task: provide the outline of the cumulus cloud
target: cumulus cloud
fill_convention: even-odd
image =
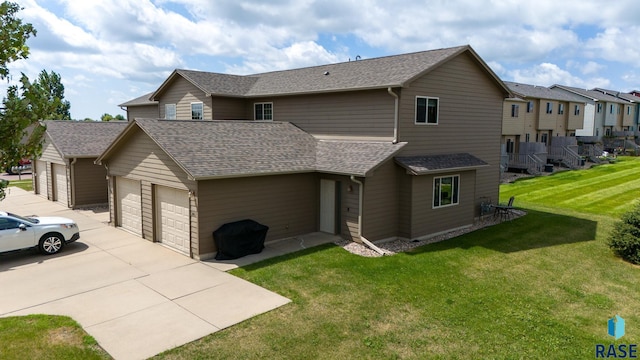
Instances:
[[[559,84],[582,88],[607,87],[611,84],[610,80],[599,77],[594,77],[586,79],[574,75],[568,71],[559,67],[558,65],[550,63],[542,63],[529,68],[513,70],[509,72],[509,77],[516,82],[531,84],[536,85],[549,86],[555,84]]]

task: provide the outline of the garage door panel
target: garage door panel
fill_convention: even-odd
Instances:
[[[45,161],[37,160],[36,163],[36,174],[38,187],[37,189],[39,194],[45,197],[48,197],[47,180],[47,165]]]
[[[118,177],[116,180],[117,210],[117,215],[118,225],[124,229],[130,231],[139,236],[143,235],[142,234],[141,190],[139,181]]]
[[[175,189],[162,186],[156,186],[156,207],[157,241],[162,243],[181,252],[188,254],[190,246],[190,222],[189,201],[188,192],[184,190]]]
[[[55,201],[65,206],[68,206],[67,181],[66,166],[59,164],[53,164],[52,167],[53,180],[54,184],[53,188],[55,192]]]

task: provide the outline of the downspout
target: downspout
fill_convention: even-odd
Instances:
[[[350,178],[352,182],[358,184],[359,192],[359,201],[358,224],[358,238],[366,245],[373,250],[380,254],[384,256],[385,252],[374,244],[365,238],[362,234],[362,224],[363,202],[363,198],[364,184],[360,181],[356,179],[354,175],[351,175]]]
[[[71,180],[70,178],[71,190],[71,208],[74,209],[75,207],[76,201],[75,180],[75,165],[77,161],[77,158],[73,158],[73,159],[70,163],[70,174]]]
[[[399,98],[397,94],[393,92],[392,88],[390,87],[389,86],[387,90],[389,94],[390,95],[394,97],[395,106],[394,115],[394,134],[392,142],[394,144],[398,143],[398,118]]]

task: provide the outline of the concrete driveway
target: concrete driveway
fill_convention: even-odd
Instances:
[[[32,250],[0,255],[0,317],[34,314],[54,314],[71,316],[116,359],[142,359],[187,343],[288,303],[288,299],[201,262],[196,261],[162,246],[139,238],[126,232],[106,225],[108,213],[93,214],[74,211],[17,188],[12,188],[7,198],[0,203],[0,209],[24,215],[62,216],[74,219],[80,227],[82,238],[53,256],[44,256]]]

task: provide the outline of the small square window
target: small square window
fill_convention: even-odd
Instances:
[[[266,120],[270,121],[273,120],[273,103],[255,103],[254,108],[254,119],[257,120]]]
[[[511,111],[511,117],[519,117],[519,105],[515,104],[512,104]]]
[[[418,96],[416,99],[416,103],[415,124],[430,124],[434,125],[438,124],[439,109],[439,100],[440,99],[436,98]]]
[[[201,102],[197,102],[195,103],[191,103],[191,115],[192,113],[191,119],[196,120],[202,120],[203,118],[203,103]]]

